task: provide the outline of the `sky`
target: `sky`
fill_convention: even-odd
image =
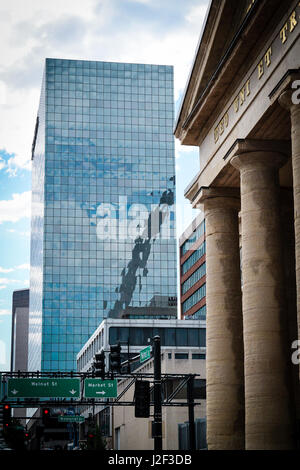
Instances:
[[[0,236],[0,370],[9,370],[12,294],[14,290],[29,287],[30,232],[31,170],[31,148],[38,106],[45,57],[140,63],[174,65],[175,111],[176,116],[190,71],[209,0],[9,0],[0,0]],[[184,197],[184,189],[199,170],[198,148],[183,146],[176,140],[177,210],[177,226],[179,235],[196,214]]]

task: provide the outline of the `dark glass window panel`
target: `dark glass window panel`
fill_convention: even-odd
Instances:
[[[180,328],[176,329],[176,346],[186,346],[187,344],[187,338],[188,340],[187,333],[188,333],[187,328]]]
[[[199,339],[200,347],[206,347],[206,329],[202,328],[204,329],[199,329]]]
[[[199,346],[199,329],[188,328],[188,345],[191,346]]]

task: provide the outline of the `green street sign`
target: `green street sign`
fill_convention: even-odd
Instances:
[[[33,378],[29,379],[19,378],[21,379],[13,378],[8,380],[8,390],[7,394],[8,398],[80,398],[80,379],[52,378]]]
[[[81,423],[85,421],[85,420],[84,416],[78,415],[61,415],[59,416],[58,417],[58,422],[73,423]]]
[[[113,398],[117,397],[117,379],[112,380],[92,379],[85,379],[84,384],[84,398]]]
[[[140,352],[140,363],[144,362],[149,359],[151,358],[151,346],[147,346],[146,348],[141,351]]]

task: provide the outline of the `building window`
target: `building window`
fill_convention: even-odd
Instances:
[[[192,359],[195,360],[193,359],[197,360],[204,359],[205,361],[206,355],[204,354],[200,354],[196,353],[198,354],[192,354]]]
[[[116,450],[120,450],[121,445],[120,444],[120,427],[119,427],[115,429],[115,444]]]
[[[206,305],[205,305],[202,307],[194,313],[195,314],[189,315],[184,317],[185,320],[205,320],[206,318]]]
[[[193,251],[192,255],[183,263],[182,268],[182,274],[184,274],[201,258],[205,253],[205,248],[206,244],[205,241],[204,241],[197,250]]]
[[[181,255],[183,256],[199,238],[204,234],[205,230],[205,220],[203,220],[199,226],[193,233],[183,244],[181,248]]]
[[[188,359],[188,353],[175,353],[175,359],[186,360]]]
[[[152,338],[156,335],[160,336],[162,346],[192,346],[201,347],[205,346],[205,328],[155,328],[148,327],[143,328],[111,327],[109,329],[109,344],[114,344],[120,341],[125,345],[129,336],[131,346],[143,346],[148,345],[148,338]]]
[[[99,426],[101,430],[102,435],[108,437],[110,436],[110,409],[109,407],[105,407],[99,414]]]
[[[205,262],[182,284],[182,294],[184,294],[194,285],[206,274],[206,264]]]
[[[191,308],[195,305],[206,296],[206,284],[203,284],[200,288],[195,291],[187,300],[183,302],[182,307],[183,313],[185,313]]]

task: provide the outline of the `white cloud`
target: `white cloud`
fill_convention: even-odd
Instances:
[[[15,270],[12,268],[4,268],[0,267],[0,273],[7,273],[12,272]]]
[[[10,311],[7,309],[0,309],[0,316],[2,316],[11,315],[11,311]]]
[[[27,191],[23,193],[17,193],[13,194],[11,200],[4,200],[0,201],[0,224],[4,222],[16,222],[23,218],[27,218],[30,217],[31,201],[31,191]]]
[[[27,263],[23,264],[18,266],[17,265],[15,269],[18,270],[28,270],[30,269],[30,265]]]
[[[23,280],[19,280],[6,278],[0,278],[0,285],[5,285],[17,283],[23,282]]]
[[[20,236],[25,237],[29,237],[30,235],[30,231],[22,231],[14,229],[7,229],[6,231],[10,233],[14,233]]]
[[[8,160],[5,166],[8,173],[12,176],[20,169],[25,169],[30,170],[31,166],[31,155],[30,153],[38,104],[39,94],[39,90],[16,90],[11,88],[7,88],[7,104],[0,107],[0,139],[1,147],[5,148],[6,152],[13,155]]]
[[[182,145],[181,144],[179,140],[180,139],[175,139],[175,155],[176,159],[179,159],[180,158],[185,154],[197,155],[199,156],[199,148],[194,146]]]
[[[22,280],[18,279],[0,278],[0,290],[5,289],[9,286],[11,286],[15,285],[19,288],[20,287],[28,287],[29,285],[29,281],[28,279]]]
[[[13,272],[17,270],[28,270],[30,269],[30,265],[27,263],[20,265],[13,268],[4,268],[0,266],[0,273],[9,273]]]
[[[4,82],[2,81],[0,81],[0,105],[2,105],[6,104],[6,86]]]
[[[205,13],[208,0],[187,0],[183,2],[148,0],[63,0],[12,0],[0,3],[0,26],[1,34],[0,57],[0,146],[13,156],[8,160],[6,170],[12,177],[21,169],[31,170],[30,153],[39,99],[44,62],[45,57],[55,57],[81,59],[123,61],[175,65],[175,100],[179,97],[185,85],[194,54]]]
[[[6,167],[6,163],[4,159],[0,157],[0,171],[4,168]]]
[[[185,16],[186,20],[192,25],[197,27],[200,35],[200,33],[201,29],[200,29],[205,17],[207,9],[207,5],[205,4],[199,4],[194,6],[189,10]]]

